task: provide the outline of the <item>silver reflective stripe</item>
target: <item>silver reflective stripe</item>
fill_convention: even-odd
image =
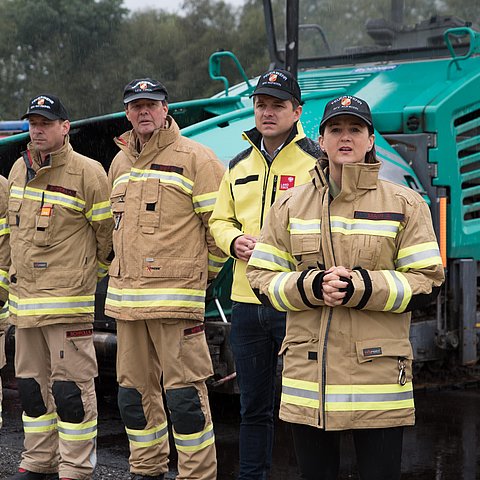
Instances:
[[[195,210],[209,206],[214,206],[216,201],[216,198],[211,198],[213,199],[208,199],[194,202],[193,205]]]
[[[430,258],[439,256],[439,250],[434,248],[429,250],[428,250],[417,253],[414,253],[405,257],[396,260],[396,268],[402,267]]]
[[[10,296],[10,305],[15,308],[19,311],[29,311],[37,309],[38,310],[60,309],[64,309],[84,307],[94,307],[94,300],[90,301],[74,302],[64,302],[50,303],[28,304],[19,304],[14,300]]]
[[[76,436],[83,435],[95,432],[97,431],[97,426],[95,425],[90,427],[73,429],[74,428],[66,428],[60,425],[59,423],[58,427],[58,431],[63,434],[68,435]]]
[[[282,282],[286,275],[290,275],[287,273],[282,273],[277,276],[274,281],[273,289],[273,293],[275,297],[275,299],[278,303],[280,307],[286,311],[288,310],[288,307],[283,301],[280,294],[280,286]]]
[[[394,311],[400,308],[402,304],[405,294],[404,287],[402,283],[398,277],[397,277],[396,273],[392,271],[392,276],[396,287],[397,293],[393,306],[390,310]]]
[[[213,429],[211,429],[200,436],[200,437],[192,439],[187,440],[178,438],[174,435],[175,440],[175,444],[181,447],[190,447],[199,446],[205,442],[206,441],[213,438],[214,437],[214,433]]]
[[[152,433],[141,435],[135,435],[127,432],[128,437],[129,441],[143,443],[149,443],[162,438],[163,437],[168,434],[168,427],[164,427],[164,428]]]
[[[395,401],[408,400],[413,398],[413,392],[412,390],[399,393],[386,393],[376,394],[370,393],[362,394],[358,393],[348,394],[326,394],[326,401],[334,403],[335,402],[353,403],[370,402],[386,402]]]
[[[140,301],[144,302],[145,301],[170,300],[171,301],[188,301],[203,302],[206,297],[198,295],[176,294],[118,294],[114,293],[109,290],[107,293],[107,297],[115,301],[121,302],[132,301],[130,302]]]
[[[319,398],[319,392],[317,391],[312,391],[296,388],[290,387],[283,385],[282,388],[282,392],[283,394],[292,396],[297,397],[318,400]]]
[[[290,230],[292,234],[296,233],[293,231],[308,231],[312,230],[316,233],[320,233],[320,223],[304,224],[292,222],[290,224]]]
[[[341,228],[348,231],[364,230],[373,231],[379,231],[397,233],[398,231],[398,225],[388,225],[382,224],[376,220],[375,223],[363,223],[357,222],[353,224],[348,223],[335,220],[331,222],[331,228]]]
[[[23,424],[24,428],[30,428],[49,427],[57,424],[57,419],[55,418],[40,421],[32,420],[25,420],[25,417],[23,420]]]
[[[260,250],[255,249],[252,254],[252,258],[261,260],[278,265],[284,269],[290,271],[295,271],[295,267],[292,263],[287,260],[275,255],[271,253],[264,252]]]
[[[182,186],[191,193],[193,190],[192,185],[183,178],[179,176],[169,174],[165,172],[161,172],[150,170],[143,171],[139,172],[131,170],[130,177],[135,179],[144,180],[152,178],[153,179],[158,179],[165,182],[172,183],[176,183]]]

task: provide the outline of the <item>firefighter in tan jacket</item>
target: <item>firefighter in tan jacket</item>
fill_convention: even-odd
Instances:
[[[303,479],[337,479],[340,456],[339,431],[352,429],[356,450],[360,477],[372,480],[399,480],[403,426],[415,424],[412,379],[412,349],[409,339],[410,311],[428,305],[437,295],[444,279],[444,271],[427,204],[418,194],[409,189],[377,178],[380,166],[375,156],[373,123],[368,104],[357,97],[345,96],[328,103],[320,127],[320,145],[327,155],[328,167],[324,168],[320,161],[312,172],[313,182],[289,191],[273,206],[247,268],[248,279],[261,300],[287,312],[287,332],[282,348],[284,360],[280,417],[292,425],[296,453]]]
[[[25,439],[20,470],[12,479],[44,479],[53,478],[83,480],[91,478],[96,462],[97,410],[94,384],[97,368],[93,339],[94,297],[98,278],[106,275],[112,250],[111,239],[113,224],[109,199],[110,191],[106,174],[101,164],[73,151],[68,136],[70,125],[65,107],[55,95],[43,94],[32,99],[24,118],[28,118],[31,142],[13,166],[9,176],[8,218],[11,241],[10,291],[9,296],[10,322],[16,326],[16,343],[15,366],[18,386],[23,409]]]
[[[213,372],[204,330],[204,305],[207,282],[215,277],[226,258],[216,246],[208,230],[208,224],[224,169],[211,150],[182,136],[176,123],[168,114],[167,91],[159,81],[146,78],[131,81],[124,90],[125,114],[134,127],[115,141],[121,150],[112,162],[108,176],[113,186],[111,199],[115,225],[113,237],[115,256],[109,271],[110,276],[105,313],[117,319],[117,376],[119,385],[118,402],[130,444],[130,468],[134,479],[161,479],[168,470],[169,447],[167,421],[162,398],[162,382],[173,428],[174,441],[178,454],[178,479],[195,479],[212,480],[216,479],[216,458],[213,428],[205,381]]]
[[[4,367],[6,363],[5,352],[5,331],[8,315],[8,301],[7,303],[9,282],[8,277],[8,271],[10,263],[10,258],[9,235],[10,231],[7,218],[8,192],[8,183],[6,177],[0,176],[0,369]],[[0,429],[2,425],[2,383],[0,377]]]

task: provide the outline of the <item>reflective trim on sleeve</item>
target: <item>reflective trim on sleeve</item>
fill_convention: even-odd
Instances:
[[[94,439],[97,435],[97,419],[88,422],[77,424],[70,423],[61,421],[62,420],[58,419],[58,428],[59,438],[63,440],[72,441],[84,441]]]
[[[296,263],[293,257],[287,252],[264,243],[257,242],[251,257],[248,263],[253,266],[272,271],[276,271],[291,272],[296,270]]]
[[[54,314],[66,314],[64,315],[83,313],[94,313],[94,295],[64,297],[30,298],[19,299],[10,293],[9,300],[10,310],[13,315],[20,316],[30,316]]]
[[[408,305],[412,297],[412,292],[411,287],[406,278],[403,274],[395,271],[387,270],[381,270],[380,272],[385,278],[389,286],[389,295],[385,306],[383,310],[386,311],[390,311],[400,313],[404,311]]]
[[[194,210],[197,214],[207,212],[213,211],[217,197],[217,191],[196,196],[192,198]]]
[[[125,173],[116,178],[113,183],[113,189],[120,184],[127,183],[128,183],[130,175],[130,173]]]
[[[301,406],[319,410],[320,404],[319,396],[320,398],[319,386],[318,382],[313,382],[301,380],[297,380],[285,377],[282,377],[282,387],[281,402],[288,404]]]
[[[110,201],[107,201],[93,204],[92,208],[87,212],[85,216],[89,222],[92,222],[104,220],[108,218],[112,218],[111,206]]]
[[[320,219],[315,219],[307,220],[296,218],[290,218],[288,229],[292,235],[299,234],[321,234],[321,223]]]
[[[9,308],[8,299],[0,310],[0,321],[5,319],[9,317]]]
[[[213,428],[213,424],[209,424],[203,431],[197,433],[191,434],[177,434],[174,429],[173,434],[176,447],[178,451],[187,452],[194,452],[202,450],[209,446],[213,444],[215,440]]]
[[[7,271],[0,269],[0,288],[4,288],[7,292],[9,289],[9,276]]]
[[[97,260],[97,278],[104,278],[108,273],[109,265],[103,263]]]
[[[168,429],[167,422],[165,422],[160,425],[150,429],[140,430],[125,428],[130,444],[138,448],[146,448],[155,445],[159,444],[168,440]]]
[[[368,385],[326,385],[325,408],[326,411],[382,411],[395,410],[407,408],[414,408],[413,391],[413,386],[412,382],[408,382],[403,386],[396,384]]]
[[[273,278],[268,287],[269,294],[272,304],[277,310],[284,311],[292,310],[293,311],[300,311],[300,309],[296,308],[289,302],[285,293],[285,285],[289,278],[291,274],[285,272],[277,275]]]
[[[431,266],[442,265],[442,261],[438,245],[436,242],[428,242],[421,244],[412,246],[399,250],[397,258],[395,262],[396,268],[399,271],[404,272],[410,269],[417,269],[426,268]]]
[[[222,258],[209,253],[208,256],[208,271],[217,273],[221,270],[227,259],[227,257]]]
[[[0,218],[0,236],[4,236],[5,235],[10,234],[10,227],[6,219],[7,218]]]
[[[154,289],[118,289],[109,286],[107,292],[106,304],[115,307],[120,307],[139,308],[155,306],[176,306],[183,307],[204,308],[205,294],[204,290],[166,288]]]
[[[352,219],[338,216],[330,216],[331,224],[331,231],[337,233],[348,235],[360,235],[381,236],[393,238],[396,238],[400,227],[400,221],[380,220]]]
[[[40,433],[49,432],[57,429],[57,414],[55,413],[46,414],[36,418],[28,416],[23,412],[22,417],[24,432],[27,433]]]
[[[21,187],[17,187],[19,186],[12,185],[10,189],[10,195],[9,193],[10,198],[19,199],[23,199],[24,193],[24,189]]]

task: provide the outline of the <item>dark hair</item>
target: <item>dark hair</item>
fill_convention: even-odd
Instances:
[[[302,103],[296,98],[294,96],[290,96],[292,97],[286,101],[290,101],[292,104],[293,110],[297,109]],[[257,94],[253,97],[254,99],[254,105],[256,102]],[[284,100],[280,99],[278,100],[282,100],[282,101]]]

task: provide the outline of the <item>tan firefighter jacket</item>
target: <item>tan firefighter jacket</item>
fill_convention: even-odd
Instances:
[[[8,272],[10,264],[10,253],[9,238],[10,230],[7,218],[8,194],[8,182],[6,178],[0,175],[0,306],[0,336],[4,327],[8,314],[8,295],[9,285]]]
[[[243,138],[250,143],[250,147],[239,154],[231,161],[220,186],[218,199],[210,221],[210,227],[217,243],[223,251],[233,256],[232,245],[235,239],[244,234],[258,237],[262,225],[271,205],[286,191],[293,186],[304,184],[310,180],[309,170],[313,167],[321,152],[318,143],[306,137],[300,122],[297,122],[282,148],[269,166],[260,149],[262,136],[255,128],[243,133]],[[260,303],[248,284],[245,274],[247,264],[244,260],[235,259],[234,274],[231,298],[236,301],[247,303]]]
[[[209,233],[208,222],[216,200],[218,187],[225,169],[211,150],[181,135],[178,127],[172,117],[167,116],[168,127],[156,131],[138,155],[136,147],[136,137],[133,130],[125,133],[115,141],[121,150],[113,160],[109,173],[109,179],[113,186],[111,197],[115,226],[113,237],[115,256],[109,271],[110,276],[105,310],[108,315],[124,320],[132,320],[154,318],[182,318],[203,321],[204,317],[205,291],[208,281],[213,279],[220,270],[226,258]]]
[[[111,235],[113,224],[109,199],[109,188],[106,173],[101,164],[73,151],[67,136],[63,147],[50,155],[48,164],[38,169],[33,160],[37,154],[31,144],[13,166],[9,176],[8,222],[10,227],[11,246],[10,289],[9,299],[10,321],[19,327],[33,327],[59,323],[72,323],[93,321],[95,292],[98,278],[106,275],[112,250]]]
[[[378,179],[379,164],[344,164],[341,191],[332,201],[325,176],[318,166],[312,171],[313,182],[289,191],[272,208],[248,266],[247,275],[252,287],[263,301],[287,312],[287,333],[281,350],[285,355],[282,379],[281,418],[289,422],[309,425],[332,430],[388,427],[414,424],[414,407],[412,383],[412,348],[409,340],[410,312],[429,304],[435,297],[444,279],[444,271],[427,204],[418,194],[408,188]],[[332,308],[325,306],[321,294],[322,272],[334,265],[350,268],[352,276],[344,305]]]

